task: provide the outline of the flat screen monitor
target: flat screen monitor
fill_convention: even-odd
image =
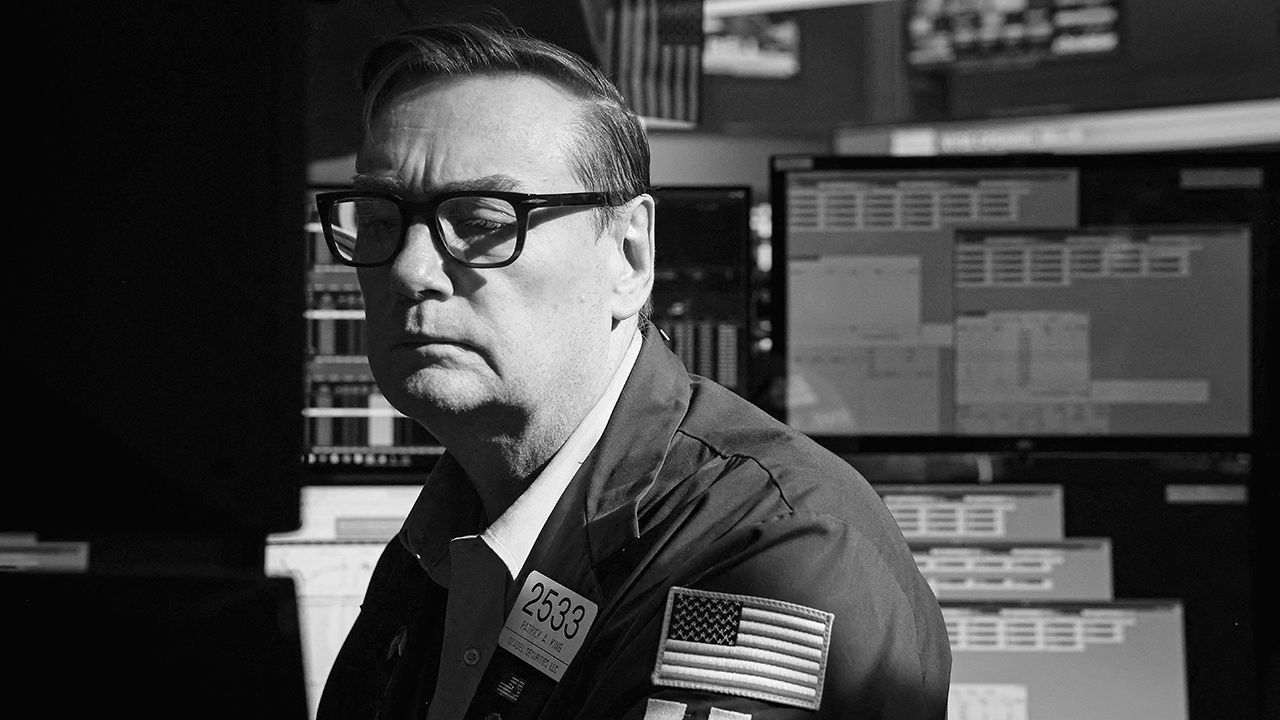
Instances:
[[[1090,451],[1248,451],[1260,431],[1261,338],[1267,246],[1277,235],[1277,154],[1162,153],[1089,156],[1009,155],[930,158],[862,156],[775,156],[770,167],[773,214],[773,348],[782,368],[780,417],[835,450],[851,452]]]
[[[1221,0],[1209,3],[1192,0],[946,0],[904,0],[902,8],[903,45],[887,45],[882,54],[896,54],[905,68],[902,84],[908,98],[900,107],[904,121],[935,121],[1151,108],[1273,98],[1280,90],[1280,6],[1268,0]]]
[[[883,483],[875,486],[907,541],[912,544],[986,542],[1055,542],[1065,539],[1063,486],[1045,482],[1016,485],[1006,483],[992,484],[930,482],[925,484]]]
[[[750,226],[752,187],[744,185],[659,185],[650,191],[656,205],[655,244],[655,275],[652,296],[652,322],[670,338],[670,345],[690,372],[702,375],[744,395],[749,392],[749,358],[752,335],[753,238]]]
[[[918,567],[939,601],[1104,601],[1114,599],[1110,539],[1105,537],[1074,537],[1052,542],[971,542],[911,543],[910,547]]]
[[[1185,720],[1189,716],[1182,605],[1174,600],[1118,600],[1092,603],[944,603],[943,609],[953,654],[948,717],[979,718],[1033,718],[1045,720],[1160,718],[1164,720]]]

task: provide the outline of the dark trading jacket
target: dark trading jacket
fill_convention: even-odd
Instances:
[[[529,572],[537,570],[591,600],[599,611],[582,645],[558,684],[501,648],[489,664],[467,715],[468,720],[533,718],[598,720],[643,718],[649,697],[686,704],[685,718],[705,719],[712,707],[749,714],[756,720],[804,718],[921,720],[945,718],[951,658],[943,617],[893,518],[872,486],[845,462],[721,386],[689,373],[651,330],[599,443],[570,483],[507,594],[505,612],[510,612]],[[755,698],[653,684],[668,594],[673,586],[776,600],[834,613],[820,707],[815,711]],[[448,590],[432,581],[400,537],[388,543],[375,569],[359,615],[332,668],[319,707],[318,720],[423,718],[438,672]],[[458,510],[461,517],[479,517],[474,507]]]

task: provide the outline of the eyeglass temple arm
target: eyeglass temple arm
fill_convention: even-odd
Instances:
[[[549,207],[604,203],[608,201],[607,193],[595,192],[562,194],[553,196],[542,196],[526,199],[526,204],[536,207]]]

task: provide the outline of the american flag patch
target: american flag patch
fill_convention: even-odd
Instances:
[[[654,685],[702,690],[760,699],[815,710],[820,706],[834,614],[800,605],[764,598],[673,587],[669,592],[657,660],[652,677]]]

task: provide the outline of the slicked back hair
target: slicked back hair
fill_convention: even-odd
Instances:
[[[643,126],[615,86],[599,69],[571,51],[528,35],[518,29],[500,23],[442,22],[406,29],[381,42],[367,54],[359,74],[364,103],[363,112],[366,134],[376,114],[399,93],[435,79],[513,72],[540,77],[570,92],[581,101],[576,129],[577,145],[571,149],[572,169],[586,190],[607,193],[614,202],[624,202],[650,189],[650,150]]]

